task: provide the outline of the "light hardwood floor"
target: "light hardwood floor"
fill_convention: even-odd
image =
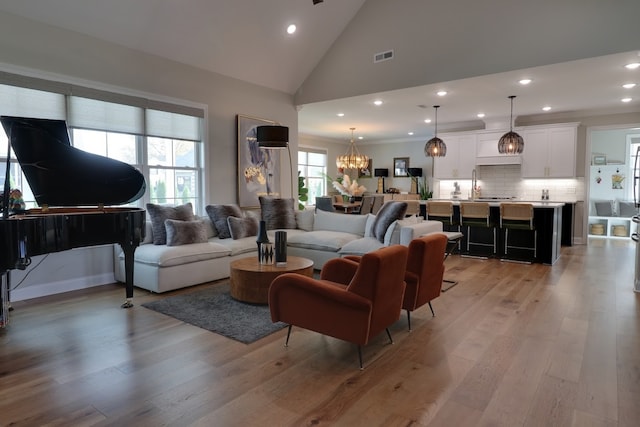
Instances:
[[[426,306],[412,314],[413,332],[407,333],[405,313],[391,330],[396,343],[389,346],[384,333],[364,348],[365,370],[359,371],[355,346],[294,327],[289,347],[284,349],[285,329],[248,346],[143,308],[140,303],[160,297],[137,290],[133,309],[119,309],[124,289],[111,285],[14,304],[10,326],[0,332],[0,425],[33,426],[161,426],[335,426],[640,426],[640,295],[633,292],[635,248],[630,242],[595,240],[588,245],[563,248],[562,257],[553,267],[477,260],[453,256],[448,259],[446,277],[461,282],[433,302],[436,318]]]

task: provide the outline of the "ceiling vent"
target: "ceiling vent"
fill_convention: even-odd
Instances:
[[[392,50],[388,50],[388,51],[377,53],[374,56],[374,63],[377,63],[392,59],[393,59],[394,55],[394,51]]]

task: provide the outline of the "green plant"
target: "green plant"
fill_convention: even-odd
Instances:
[[[298,171],[298,202],[299,200],[298,206],[299,210],[303,210],[305,209],[305,205],[300,202],[304,202],[308,201],[308,188],[305,187],[305,178],[301,176],[300,175],[300,171]]]
[[[166,185],[164,181],[158,181],[156,185],[156,192],[157,202],[160,203],[166,203]]]
[[[432,198],[433,194],[434,193],[430,190],[428,181],[426,177],[427,176],[423,176],[421,180],[419,178],[417,182],[418,186],[418,190],[419,196],[421,200],[426,200]]]

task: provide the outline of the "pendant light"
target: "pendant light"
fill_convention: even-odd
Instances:
[[[498,150],[500,154],[521,154],[524,149],[524,141],[522,137],[517,133],[513,131],[513,100],[516,96],[512,95],[508,97],[511,101],[510,129],[510,131],[504,134],[500,139],[498,143]]]
[[[446,151],[447,147],[443,140],[437,137],[437,109],[441,106],[437,105],[434,106],[435,112],[435,128],[434,137],[427,141],[425,146],[424,151],[425,156],[430,157],[443,157],[446,155]]]
[[[337,157],[336,162],[336,166],[340,169],[363,169],[367,167],[369,160],[368,156],[360,154],[355,144],[354,137],[354,132],[355,128],[350,128],[351,132],[351,138],[349,146],[345,154]]]

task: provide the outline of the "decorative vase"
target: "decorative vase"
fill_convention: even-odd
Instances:
[[[270,243],[267,235],[266,222],[262,219],[259,223],[259,228],[256,242],[257,244],[258,255],[258,259],[260,264],[266,264],[268,253],[271,252],[271,258],[273,254],[273,249]]]
[[[284,231],[276,231],[275,236],[275,258],[276,266],[281,266],[286,265],[287,257],[287,233]]]

